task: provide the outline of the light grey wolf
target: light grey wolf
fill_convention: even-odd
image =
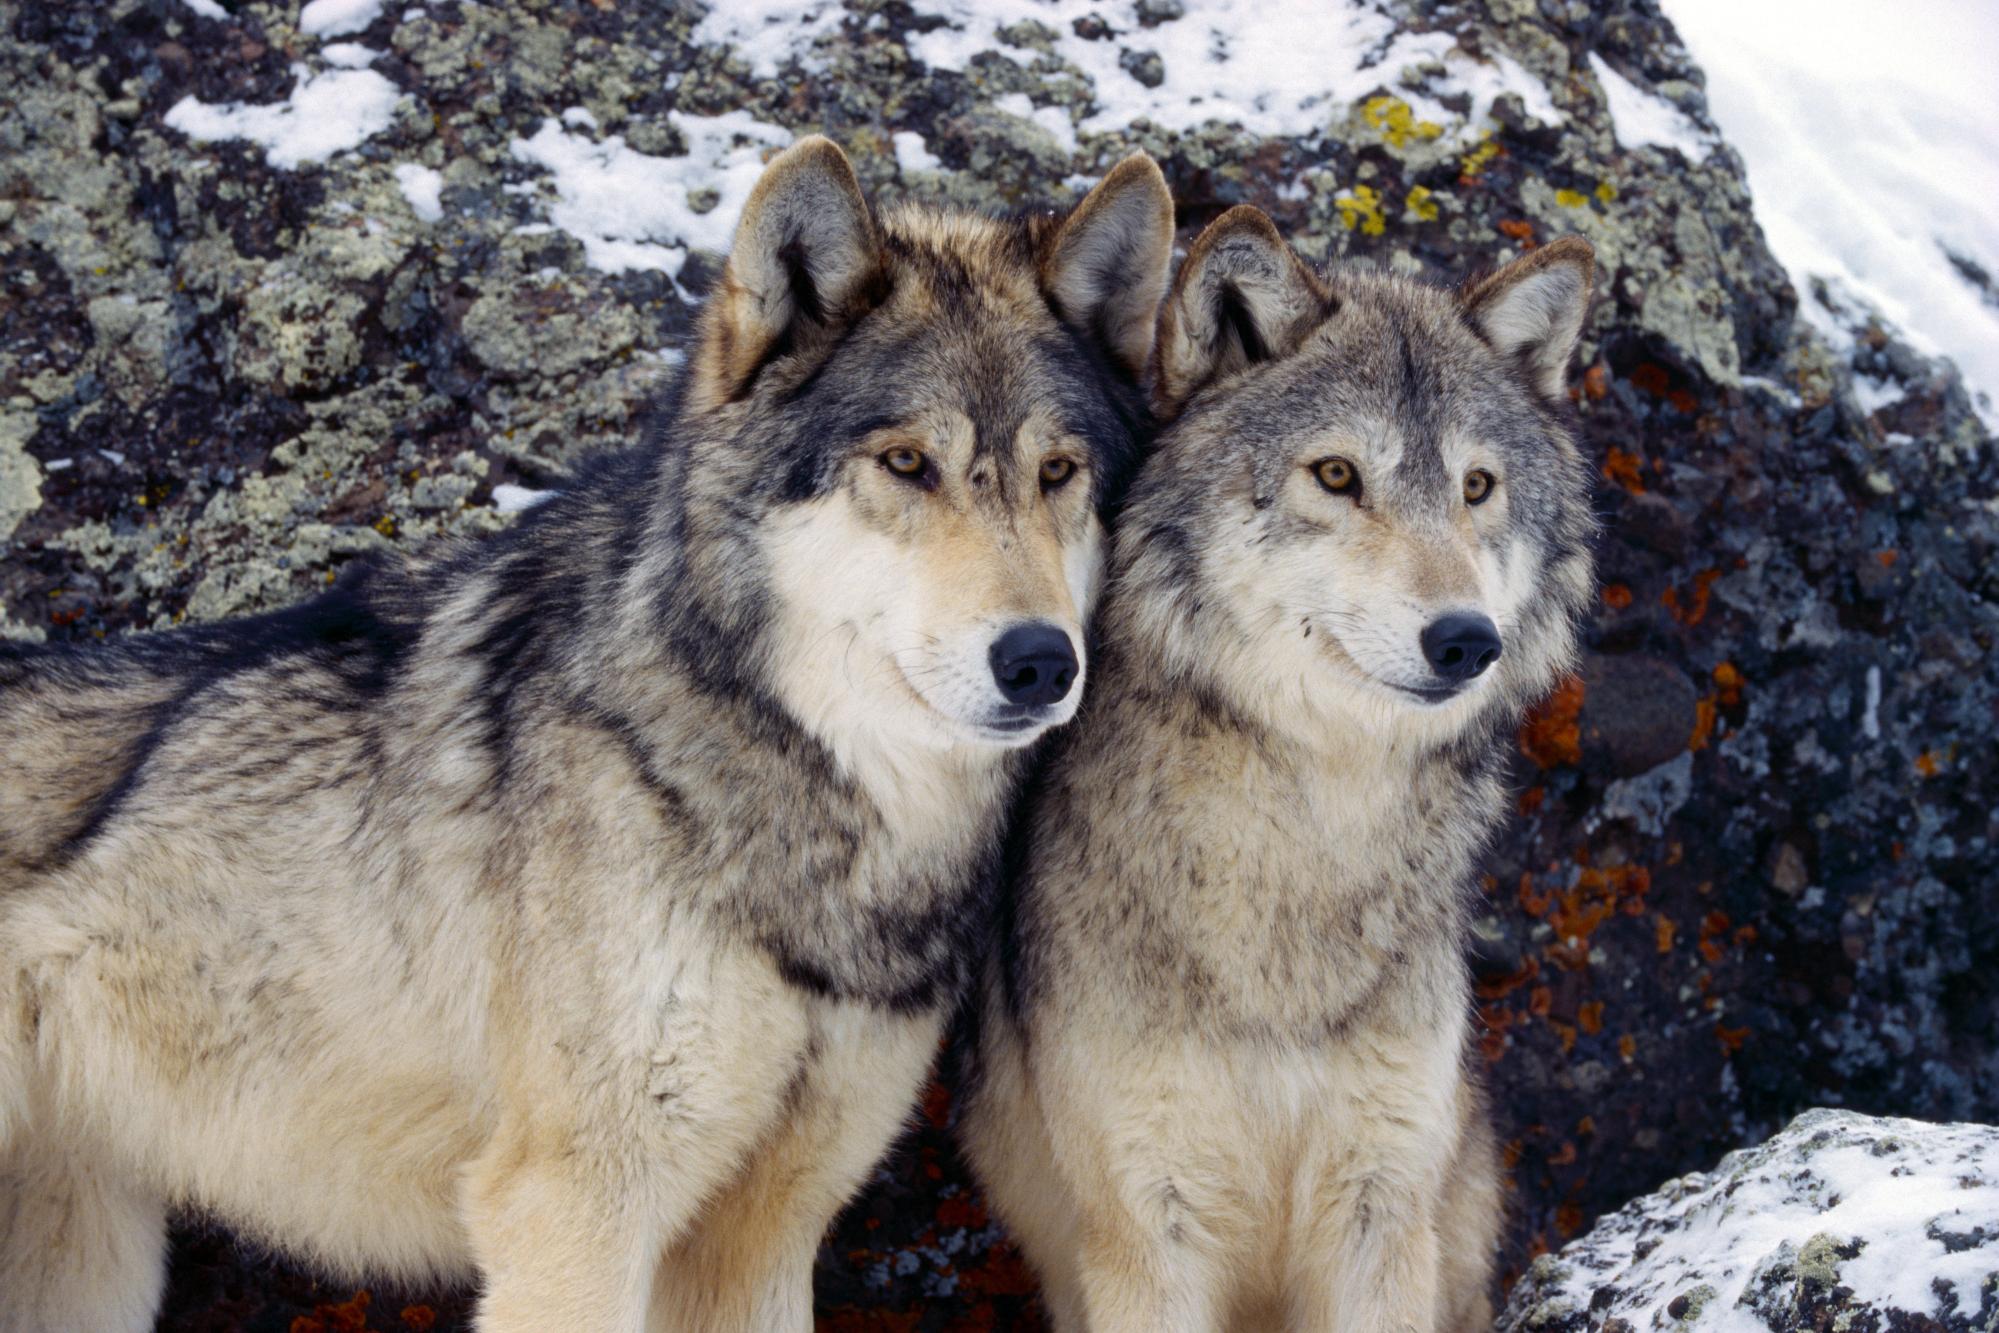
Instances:
[[[1466,905],[1478,851],[1504,810],[1502,774],[1509,730],[1572,660],[1577,618],[1592,588],[1590,476],[1565,424],[1564,375],[1590,296],[1594,257],[1583,241],[1557,241],[1456,294],[1364,269],[1310,270],[1254,208],[1235,208],[1197,239],[1162,312],[1154,402],[1165,424],[1118,521],[1091,694],[1027,803],[1002,911],[1004,938],[982,987],[963,1121],[964,1141],[994,1205],[1040,1276],[1058,1330],[1109,1333],[1272,1328],[1408,1333],[1483,1329],[1500,1208],[1498,1166],[1467,1057]]]
[[[363,569],[326,597],[285,613],[74,652],[6,649],[0,679],[0,1329],[68,1333],[149,1329],[161,1288],[164,1217],[187,1206],[339,1273],[480,1280],[483,1330],[809,1329],[811,1260],[823,1229],[907,1116],[969,969],[1022,747],[1071,715],[1084,685],[1083,627],[1101,578],[1101,517],[1146,425],[1139,387],[1171,258],[1172,204],[1149,158],[1123,162],[1071,214],[1002,221],[910,207],[875,215],[838,148],[812,137],[772,161],[748,204],[667,425],[648,446],[604,461],[501,537]]]

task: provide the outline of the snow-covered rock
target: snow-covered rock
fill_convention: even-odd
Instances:
[[[1540,1257],[1518,1285],[1498,1326],[1500,1333],[1634,1333],[1644,1330],[1700,1330],[1704,1333],[1960,1333],[1987,1333],[1999,1325],[1999,1128],[1968,1124],[1935,1124],[1823,1109],[1806,1112],[1764,1145],[1728,1155],[1713,1172],[1686,1175],[1601,1220],[1593,1230],[1556,1254]]]

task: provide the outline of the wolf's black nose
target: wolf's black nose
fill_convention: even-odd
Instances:
[[[1044,622],[1032,622],[1009,629],[993,644],[989,655],[991,670],[1001,692],[1010,703],[1027,706],[1045,706],[1058,702],[1068,693],[1075,680],[1078,663],[1068,635],[1057,626]]]
[[[1437,676],[1453,681],[1466,681],[1482,673],[1501,656],[1502,642],[1496,626],[1487,616],[1473,613],[1453,613],[1439,618],[1424,629],[1420,637],[1422,650]]]

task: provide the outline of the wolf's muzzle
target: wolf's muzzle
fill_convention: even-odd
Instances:
[[[1010,704],[1032,707],[1047,707],[1065,698],[1074,683],[1079,666],[1073,645],[1064,630],[1047,622],[1030,622],[1008,629],[991,647],[989,658],[992,674],[1002,695]]]

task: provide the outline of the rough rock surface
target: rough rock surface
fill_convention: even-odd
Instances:
[[[1729,1333],[1792,1333],[1833,1329],[1864,1333],[1984,1333],[1999,1323],[1999,1128],[1868,1117],[1852,1112],[1812,1110],[1757,1148],[1731,1153],[1712,1172],[1686,1175],[1600,1220],[1587,1235],[1532,1263],[1498,1322],[1498,1333],[1627,1333],[1659,1329]]]
[[[746,155],[807,129],[837,135],[874,191],[1002,208],[1064,199],[1135,145],[1162,159],[1189,232],[1237,201],[1265,206],[1313,257],[1362,259],[1454,278],[1571,231],[1599,246],[1602,295],[1586,332],[1574,391],[1584,440],[1601,468],[1603,594],[1583,672],[1520,734],[1519,815],[1490,852],[1476,959],[1486,1059],[1512,1183],[1512,1268],[1582,1232],[1597,1215],[1822,1103],[1942,1119],[1999,1119],[1999,781],[1993,770],[1999,461],[1953,373],[1872,324],[1840,355],[1812,335],[1755,225],[1737,160],[1708,125],[1701,80],[1652,0],[1386,0],[1365,10],[1432,55],[1345,71],[1302,130],[1118,119],[1106,109],[1174,87],[1193,51],[1228,52],[1226,37],[1188,33],[1199,4],[1051,4],[1045,21],[968,20],[958,0],[827,0],[778,25],[716,26],[698,6],[616,0],[388,0],[343,34],[303,33],[296,0],[0,0],[0,559],[0,631],[73,640],[272,607],[311,593],[361,551],[502,524],[495,486],[556,486],[579,451],[632,439],[636,412],[676,362]],[[1032,1290],[949,1148],[950,1097],[931,1092],[910,1139],[828,1240],[819,1276],[824,1325],[846,1330],[1026,1327]],[[463,1327],[466,1295],[327,1284],[195,1228],[178,1241],[167,1327],[312,1330]],[[615,235],[593,216],[588,171],[687,165],[657,204],[668,241]],[[1619,140],[1598,69],[1671,104],[1698,151]],[[213,119],[244,103],[269,141],[188,138],[187,98]],[[1472,98],[1465,78],[1511,68],[1533,86]],[[963,58],[941,69],[918,55],[955,44]],[[587,160],[559,179],[548,164],[561,151]],[[314,155],[307,130],[352,143]],[[309,99],[337,85],[331,117]]]

